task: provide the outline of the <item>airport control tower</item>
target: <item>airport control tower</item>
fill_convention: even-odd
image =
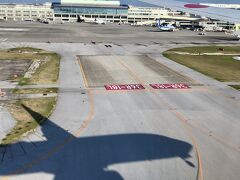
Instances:
[[[67,3],[66,4],[90,4],[100,5],[104,5],[119,6],[120,5],[120,1],[118,0],[61,0],[62,5],[63,4]]]

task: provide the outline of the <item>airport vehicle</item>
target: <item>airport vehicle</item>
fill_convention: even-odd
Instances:
[[[38,21],[45,24],[49,24],[50,20],[44,18],[42,19],[38,19]]]
[[[206,33],[205,32],[202,32],[198,33],[198,35],[206,35]]]
[[[95,24],[106,24],[106,21],[101,19],[93,18],[88,18],[80,16],[80,21],[83,22]]]
[[[238,38],[239,40],[240,38],[240,30],[236,31],[233,31],[232,35],[233,33],[233,37],[234,36]]]
[[[240,40],[240,30],[236,31],[233,31],[227,32],[225,33],[236,38]]]
[[[240,40],[240,31],[236,31],[234,35]]]
[[[175,31],[176,29],[177,28],[172,25],[167,23],[162,23],[160,18],[159,20],[158,18],[157,22],[157,26],[159,30],[164,31]]]

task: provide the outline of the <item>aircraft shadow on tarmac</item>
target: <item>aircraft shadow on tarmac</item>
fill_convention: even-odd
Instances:
[[[147,161],[171,158],[180,158],[193,168],[196,166],[186,159],[191,158],[190,154],[192,147],[189,143],[164,136],[151,134],[123,134],[88,137],[77,138],[59,127],[49,120],[47,123],[58,127],[62,133],[67,133],[67,136],[73,139],[50,157],[38,164],[32,167],[25,172],[18,172],[18,174],[22,174],[43,172],[53,174],[55,180],[70,179],[93,180],[122,180],[123,178],[118,172],[106,169],[110,165],[130,162]],[[26,111],[39,123],[44,117],[40,114],[23,105]],[[50,141],[51,132],[44,123],[41,128],[46,138]],[[0,170],[0,175],[8,175],[8,173]],[[37,142],[40,147],[42,142]],[[25,142],[20,142],[24,145]]]

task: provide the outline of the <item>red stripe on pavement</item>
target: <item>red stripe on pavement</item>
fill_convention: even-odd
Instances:
[[[103,86],[107,89],[105,90],[141,90],[145,89],[143,85],[139,84],[122,84],[120,85],[107,85]]]
[[[155,89],[190,89],[190,87],[188,85],[180,83],[181,84],[150,84],[151,87]]]

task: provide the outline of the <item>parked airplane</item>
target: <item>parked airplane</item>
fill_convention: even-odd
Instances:
[[[240,15],[239,10],[231,9],[224,9],[216,7],[210,7],[205,5],[197,4],[189,4],[189,3],[176,0],[160,0],[162,1],[156,0],[140,0],[140,1],[159,6],[163,7],[167,7],[173,9],[173,10],[177,10],[201,16],[202,17],[206,17],[214,19],[216,19],[227,22],[236,23],[240,23]],[[238,30],[232,33],[238,38],[240,38],[240,30]]]
[[[80,16],[80,21],[88,23],[99,24],[106,24],[106,21],[98,18],[88,18]]]
[[[161,19],[158,19],[157,22],[157,26],[159,30],[164,31],[172,31],[177,30],[175,29],[177,28],[172,25],[165,23],[165,24],[161,22]]]
[[[130,25],[134,26],[149,26],[156,25],[156,21],[154,20],[147,20],[149,21],[137,22]]]

